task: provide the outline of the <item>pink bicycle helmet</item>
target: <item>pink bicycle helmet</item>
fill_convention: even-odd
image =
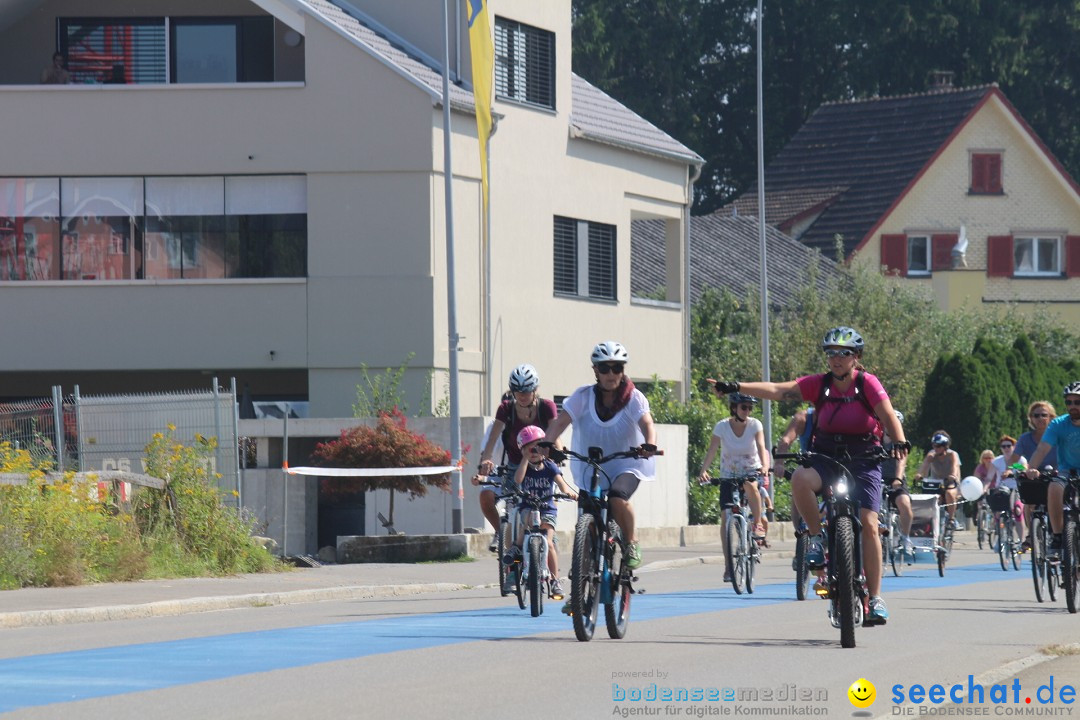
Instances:
[[[527,444],[539,440],[543,440],[546,435],[545,431],[539,427],[534,425],[530,425],[523,428],[517,435],[517,443],[519,448],[523,447]]]

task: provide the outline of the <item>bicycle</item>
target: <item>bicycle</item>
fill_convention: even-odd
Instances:
[[[987,497],[987,501],[993,513],[993,525],[997,539],[996,545],[1002,570],[1007,572],[1010,561],[1015,571],[1020,569],[1020,556],[1022,552],[1022,543],[1017,529],[1013,511],[1013,500],[1012,493],[1006,489],[1000,488],[991,491]]]
[[[947,511],[948,504],[943,502],[944,498],[944,481],[933,478],[922,478],[921,487],[924,494],[936,494],[938,498],[938,519],[933,551],[936,559],[939,576],[944,577],[946,564],[954,544],[954,530]]]
[[[504,502],[503,512],[500,516],[499,526],[496,530],[498,571],[500,596],[505,597],[512,592],[517,596],[520,608],[525,609],[519,578],[515,578],[511,584],[506,581],[508,573],[516,571],[514,561],[507,562],[508,558],[513,558],[507,551],[514,545],[512,539],[517,537],[519,517],[515,510],[516,496],[511,493],[500,497]],[[495,488],[498,492],[507,490],[512,474],[510,465],[498,465],[487,480],[481,481],[477,485]],[[512,585],[514,589],[510,591],[506,590],[508,585]],[[506,538],[512,538],[508,543]]]
[[[1059,567],[1057,563],[1050,562],[1047,557],[1047,550],[1050,541],[1051,533],[1047,511],[1047,483],[1040,479],[1028,480],[1024,475],[1017,475],[1017,491],[1024,505],[1031,508],[1031,524],[1029,529],[1031,544],[1031,567],[1036,598],[1039,603],[1044,602],[1044,595],[1051,601],[1056,601],[1056,593],[1060,579]]]
[[[539,617],[543,612],[543,600],[552,579],[547,564],[549,548],[546,532],[541,528],[541,514],[549,500],[570,500],[571,496],[560,493],[556,493],[540,496],[518,490],[514,494],[517,506],[528,511],[528,519],[525,524],[522,545],[522,562],[516,585],[522,589],[521,600],[524,594],[528,594],[531,617]],[[551,597],[557,600],[562,597]]]
[[[984,496],[977,501],[975,518],[977,533],[977,543],[980,550],[984,548],[984,543],[995,552],[997,552],[992,511],[987,503]]]
[[[1051,469],[1040,470],[1039,480],[1046,482],[1056,480],[1065,480],[1065,488],[1063,503],[1063,527],[1061,552],[1059,569],[1061,585],[1064,589],[1067,608],[1071,614],[1075,614],[1080,606],[1077,596],[1077,589],[1080,582],[1080,477],[1075,469],[1070,471],[1069,476],[1063,476]]]
[[[649,450],[660,456],[654,445],[648,444],[604,456],[602,448],[590,447],[586,456],[567,449],[558,450],[550,443],[540,443],[549,449],[549,458],[561,464],[569,455],[587,464],[592,469],[588,492],[583,486],[578,498],[579,516],[575,529],[571,571],[571,615],[576,638],[583,643],[591,640],[594,634],[600,605],[604,605],[605,621],[609,637],[621,640],[627,632],[632,595],[639,591],[632,586],[636,579],[626,562],[626,545],[618,524],[608,516],[608,495],[599,485],[601,474],[608,477],[601,467],[604,463],[621,458],[639,458],[641,450]]]
[[[869,597],[862,566],[861,541],[861,524],[859,518],[859,501],[852,494],[856,481],[849,470],[838,460],[831,456],[815,452],[777,453],[774,449],[773,457],[780,459],[791,459],[808,468],[814,460],[825,460],[836,472],[822,477],[822,495],[825,503],[826,521],[823,525],[827,540],[826,563],[826,582],[828,594],[824,596],[831,601],[828,615],[832,626],[840,630],[842,648],[855,648],[855,626],[864,624],[869,612]],[[862,455],[844,457],[844,461],[881,460],[889,458],[889,453],[879,446]]]
[[[710,484],[722,487],[721,497],[724,495],[723,486],[731,487],[731,503],[725,503],[723,508],[725,527],[725,561],[731,573],[731,582],[736,594],[742,594],[744,590],[749,594],[753,593],[754,565],[761,563],[761,555],[756,539],[752,537],[750,526],[751,519],[749,504],[742,492],[742,484],[750,479],[756,481],[759,476],[756,472],[737,477],[709,478]]]
[[[792,568],[796,575],[796,598],[803,602],[809,595],[811,574],[806,561],[806,555],[809,544],[809,535],[805,521],[801,517],[795,531],[795,551],[792,563]],[[791,475],[791,469],[786,469],[783,475],[784,479],[790,481]],[[795,512],[794,505],[791,510]],[[823,517],[822,523],[826,522]]]
[[[882,559],[883,567],[890,565],[896,577],[902,576],[905,559],[905,552],[901,538],[899,516],[894,499],[889,490],[883,488],[882,499],[882,510],[879,517],[879,529],[882,548]]]

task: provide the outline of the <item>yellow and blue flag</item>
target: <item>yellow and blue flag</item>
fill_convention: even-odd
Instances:
[[[483,204],[486,216],[489,194],[489,183],[487,163],[487,144],[491,134],[492,122],[492,90],[494,74],[494,47],[488,9],[488,0],[468,0],[469,16],[468,21],[474,98],[479,142]]]

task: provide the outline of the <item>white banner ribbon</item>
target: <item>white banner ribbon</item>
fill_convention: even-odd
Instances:
[[[435,475],[447,473],[459,469],[455,466],[439,466],[437,467],[394,468],[340,468],[318,467],[282,467],[286,473],[294,475],[301,475],[335,477],[371,477],[404,476]]]

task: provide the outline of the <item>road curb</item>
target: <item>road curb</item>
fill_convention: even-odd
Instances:
[[[210,597],[200,597],[138,604],[0,613],[0,628],[36,627],[116,620],[153,618],[232,609],[266,607],[336,600],[365,599],[467,590],[476,586],[456,583],[429,583],[421,584],[377,586],[354,586]]]

